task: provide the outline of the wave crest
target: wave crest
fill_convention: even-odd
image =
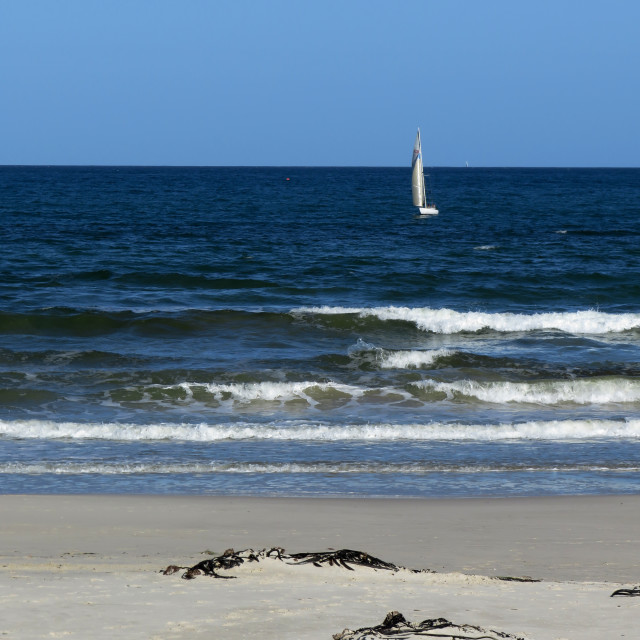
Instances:
[[[442,334],[449,334],[490,330],[506,333],[546,330],[557,330],[574,334],[597,334],[616,333],[640,328],[640,314],[636,313],[613,314],[594,310],[587,310],[572,312],[556,312],[533,314],[474,312],[460,312],[450,309],[395,307],[354,308],[320,306],[322,307],[301,307],[290,311],[295,315],[330,315],[338,316],[351,315],[361,318],[374,317],[382,321],[402,321],[413,323],[419,330]]]
[[[82,423],[35,420],[0,421],[0,436],[21,439],[51,439],[129,441],[174,441],[213,442],[223,440],[335,441],[396,441],[400,440],[433,441],[567,440],[580,440],[598,438],[621,439],[629,438],[634,439],[640,438],[640,419],[623,420],[564,420],[490,424],[434,423],[395,424],[391,423],[335,425],[323,422],[289,421],[269,423],[189,424],[177,424],[163,423],[142,425],[122,423]]]
[[[481,383],[470,380],[451,382],[441,382],[426,380],[411,383],[414,387],[443,392],[449,400],[460,396],[476,398],[480,401],[499,404],[516,403],[529,403],[547,405],[554,405],[564,403],[587,404],[599,404],[640,402],[640,381],[617,378],[527,382],[495,382]]]

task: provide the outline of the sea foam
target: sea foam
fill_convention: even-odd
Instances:
[[[613,464],[531,464],[501,463],[472,465],[440,464],[436,462],[387,463],[374,461],[354,462],[272,463],[223,462],[175,464],[170,462],[138,463],[124,463],[47,461],[34,463],[12,462],[0,463],[0,474],[37,475],[71,475],[86,474],[119,475],[168,474],[174,475],[197,474],[260,474],[264,475],[283,474],[334,474],[341,475],[364,474],[403,475],[505,473],[518,472],[601,472],[616,471],[629,473],[640,471],[640,467],[627,463]]]

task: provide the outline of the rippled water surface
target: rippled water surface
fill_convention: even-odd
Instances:
[[[420,220],[412,210],[409,168],[206,168],[0,167],[0,492],[104,492],[305,495],[443,496],[637,492],[640,482],[640,170],[554,169],[435,169],[430,172],[440,215]]]

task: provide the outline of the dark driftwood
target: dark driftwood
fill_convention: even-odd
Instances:
[[[619,589],[613,592],[610,597],[621,596],[632,597],[636,596],[640,596],[640,586],[633,588],[625,588]]]
[[[503,632],[483,629],[479,627],[470,625],[457,625],[443,618],[428,619],[418,623],[412,623],[407,621],[402,614],[396,611],[388,613],[381,625],[354,630],[346,629],[341,633],[333,635],[333,640],[369,640],[389,638],[405,639],[427,637],[454,640],[524,640],[523,638]]]
[[[245,562],[258,562],[262,559],[272,557],[292,565],[312,564],[318,567],[325,565],[341,567],[353,571],[352,565],[367,567],[375,569],[398,571],[402,568],[363,552],[346,549],[334,551],[286,554],[284,549],[279,546],[255,552],[251,549],[236,552],[232,549],[228,549],[221,555],[200,562],[190,567],[171,565],[162,571],[163,575],[171,575],[179,571],[184,571],[182,579],[192,579],[199,575],[204,575],[215,578],[231,579],[235,576],[220,575],[219,571],[232,569],[241,565]],[[410,570],[415,573],[422,570]]]

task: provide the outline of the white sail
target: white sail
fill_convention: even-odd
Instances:
[[[413,150],[412,161],[412,189],[413,203],[415,206],[422,207],[425,205],[425,189],[423,168],[421,147],[420,130],[418,130]]]
[[[438,210],[434,204],[428,204],[423,166],[420,131],[419,128],[414,145],[412,159],[412,190],[413,204],[419,208],[420,215],[438,215]]]

